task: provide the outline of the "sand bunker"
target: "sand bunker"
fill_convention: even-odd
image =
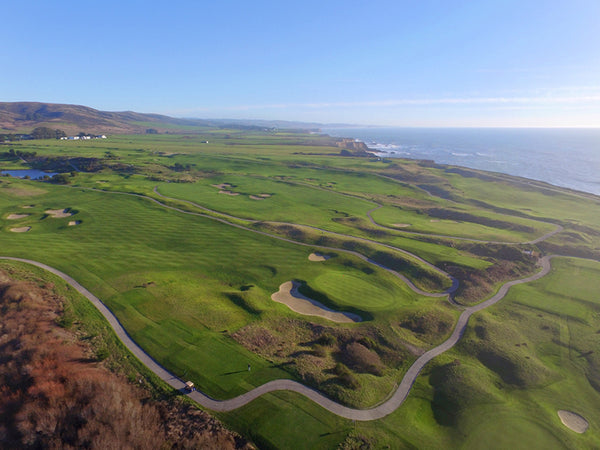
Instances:
[[[431,219],[430,222],[433,223],[437,223],[441,221],[437,219],[436,219]]]
[[[224,183],[220,184],[216,184],[210,185],[213,187],[223,190],[231,187],[231,184],[227,183]]]
[[[404,228],[412,226],[410,225],[412,224],[402,223],[395,223],[397,224],[393,224],[393,226],[399,228]]]
[[[308,257],[309,260],[315,262],[325,261],[331,258],[331,256],[322,254],[322,253],[317,252],[315,253],[311,253]]]
[[[567,427],[573,431],[577,433],[584,433],[588,429],[589,425],[588,421],[583,417],[573,412],[565,410],[558,410],[557,412],[560,419],[563,424]]]
[[[28,232],[31,228],[30,226],[25,226],[27,227],[23,227],[11,228],[10,230],[11,232],[20,233]]]
[[[34,205],[24,205],[20,207],[24,209],[29,209],[34,207]]]
[[[68,226],[77,226],[77,225],[81,224],[81,221],[69,221]]]
[[[278,292],[271,295],[273,301],[284,304],[294,311],[300,314],[316,316],[340,323],[348,323],[361,322],[362,318],[356,314],[344,312],[339,312],[328,308],[321,303],[307,297],[298,292],[298,283],[290,281],[281,284]]]
[[[224,194],[232,196],[236,196],[240,194],[238,193],[225,190],[221,190],[217,193],[222,194]]]
[[[73,213],[69,212],[68,209],[59,209],[55,210],[46,210],[45,213],[50,215],[51,217],[56,218],[63,218],[68,217],[73,215]]]
[[[264,198],[259,196],[251,195],[250,194],[249,198],[255,200],[264,200]]]
[[[6,218],[9,220],[15,220],[22,219],[30,216],[28,215],[30,214],[11,214]]]
[[[258,196],[263,198],[267,198],[271,197],[271,194],[267,194],[263,193],[264,194],[259,194]]]

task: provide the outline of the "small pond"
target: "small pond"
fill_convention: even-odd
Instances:
[[[0,174],[4,175],[8,174],[12,177],[20,178],[24,178],[27,176],[34,180],[41,179],[45,176],[51,177],[58,173],[39,171],[41,170],[27,169],[22,169],[18,170],[4,170],[0,172]]]

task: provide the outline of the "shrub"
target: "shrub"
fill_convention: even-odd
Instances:
[[[356,389],[360,387],[360,384],[349,369],[343,363],[339,363],[335,366],[334,371],[338,378],[339,382],[344,386],[350,389]]]
[[[380,376],[383,374],[384,367],[378,354],[374,351],[370,350],[361,343],[354,341],[346,346],[344,355],[344,359],[350,367],[358,371],[369,373]]]

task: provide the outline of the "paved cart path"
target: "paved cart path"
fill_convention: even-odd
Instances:
[[[267,393],[284,390],[296,392],[307,397],[332,413],[351,420],[367,421],[382,418],[393,412],[402,405],[418,375],[425,365],[435,357],[452,348],[461,338],[466,328],[468,320],[473,313],[480,311],[500,301],[506,294],[511,286],[536,280],[546,275],[551,270],[550,259],[554,256],[546,256],[540,260],[541,270],[537,273],[526,278],[506,282],[493,297],[477,305],[464,309],[451,336],[444,342],[420,356],[408,370],[394,394],[386,401],[377,407],[363,410],[346,407],[327,398],[317,391],[292,380],[273,380],[230,400],[216,400],[199,391],[186,394],[204,407],[216,411],[232,411]],[[127,348],[150,370],[175,389],[184,392],[184,381],[167,371],[134,342],[117,319],[101,300],[68,275],[52,267],[40,262],[21,258],[0,256],[0,259],[17,261],[33,265],[48,271],[61,278],[89,300],[102,314]]]

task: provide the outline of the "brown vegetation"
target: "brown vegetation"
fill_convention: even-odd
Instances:
[[[382,376],[388,368],[397,369],[405,362],[409,353],[400,341],[391,342],[374,327],[367,326],[357,329],[324,326],[298,319],[278,319],[269,324],[268,328],[255,325],[247,325],[231,335],[235,340],[248,349],[284,367],[304,382],[318,389],[333,398],[342,401],[347,397],[339,389],[356,390],[361,386],[355,374],[366,373]]]
[[[32,282],[11,281],[5,272],[0,273],[0,447],[5,448],[197,448],[248,448],[248,445],[208,415],[176,400],[158,402],[151,400],[145,390],[133,385],[110,371],[97,361],[89,344],[84,345],[77,333],[61,328],[57,324],[68,325],[62,318],[64,299],[52,292],[53,286],[48,285],[43,288]]]

